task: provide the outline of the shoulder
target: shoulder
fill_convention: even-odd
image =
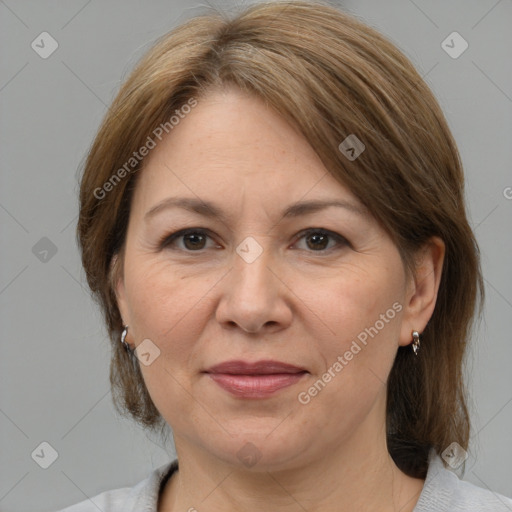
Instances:
[[[512,499],[505,497],[490,490],[479,487],[461,479],[452,471],[444,467],[441,457],[431,450],[428,472],[422,492],[413,512],[512,512]]]
[[[143,510],[150,512],[156,512],[158,499],[161,485],[163,481],[170,477],[177,469],[178,463],[176,459],[152,471],[148,477],[132,487],[121,488],[105,491],[95,496],[60,510],[57,512],[98,512],[99,509],[103,512],[136,512]]]

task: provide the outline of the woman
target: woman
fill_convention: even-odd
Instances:
[[[171,426],[178,459],[158,469],[133,488],[112,490],[69,508],[65,512],[238,510],[451,511],[511,510],[512,500],[459,480],[452,470],[464,466],[470,429],[461,369],[476,307],[483,294],[478,249],[465,212],[462,168],[456,145],[434,96],[406,58],[378,32],[323,3],[281,2],[255,5],[230,21],[214,16],[196,17],[165,36],[150,50],[120,90],[101,127],[87,159],[81,185],[78,235],[88,282],[101,305],[113,345],[111,380],[117,407],[151,430]]]

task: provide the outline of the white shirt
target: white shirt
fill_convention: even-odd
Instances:
[[[453,472],[445,468],[441,458],[432,449],[429,458],[429,466],[422,492],[413,512],[512,512],[512,499],[474,485],[461,479]],[[157,507],[160,489],[178,468],[178,459],[156,469],[145,479],[134,486],[105,491],[92,498],[58,511],[59,512],[115,512],[157,512]]]

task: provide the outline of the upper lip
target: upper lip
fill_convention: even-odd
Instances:
[[[218,373],[240,375],[257,375],[280,374],[287,373],[292,374],[306,371],[304,368],[278,361],[272,360],[262,360],[253,362],[240,360],[229,360],[213,366],[204,371],[207,373]]]

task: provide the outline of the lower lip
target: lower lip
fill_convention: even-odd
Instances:
[[[290,386],[298,382],[307,372],[300,372],[302,373],[286,374],[251,375],[215,374],[208,374],[210,378],[225,390],[236,396],[246,398],[264,398],[273,394],[279,390]]]

